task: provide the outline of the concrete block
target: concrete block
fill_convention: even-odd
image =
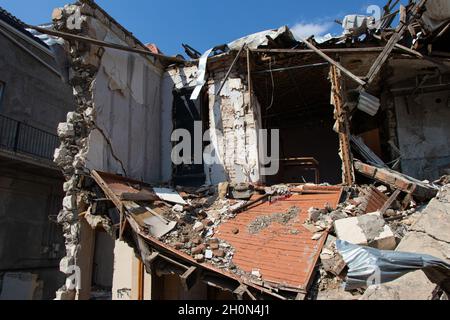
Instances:
[[[63,206],[65,209],[70,211],[73,210],[76,205],[76,197],[73,195],[69,196],[66,196],[63,200]]]
[[[340,239],[356,245],[368,246],[384,250],[395,250],[396,244],[395,235],[379,213],[377,212],[358,217],[355,217],[339,220],[335,222],[335,230],[338,237]]]
[[[73,124],[67,123],[60,123],[58,126],[57,132],[59,137],[64,138],[73,137],[75,134],[75,132]]]
[[[75,124],[80,121],[83,121],[83,118],[81,114],[74,112],[69,112],[67,115],[67,123]]]

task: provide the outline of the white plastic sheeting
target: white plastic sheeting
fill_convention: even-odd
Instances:
[[[206,74],[207,64],[208,58],[211,53],[213,49],[212,48],[208,50],[200,57],[199,64],[197,79],[196,86],[191,96],[191,100],[197,100],[200,93],[203,87],[206,83]]]
[[[245,44],[250,49],[256,49],[261,46],[265,46],[269,44],[268,37],[275,39],[282,35],[286,35],[294,41],[295,40],[293,35],[287,26],[283,26],[278,29],[272,30],[268,30],[257,33],[250,35],[244,37],[236,40],[228,44],[228,46],[231,51],[236,50],[240,50]],[[200,93],[203,87],[206,83],[207,77],[206,78],[207,64],[208,58],[213,50],[213,47],[204,53],[200,58],[199,63],[196,87],[193,92],[191,96],[191,100],[197,100]]]
[[[245,43],[248,47],[248,48],[252,50],[257,49],[261,46],[267,46],[269,41],[267,37],[269,37],[275,40],[277,38],[282,35],[286,35],[292,39],[292,41],[295,41],[294,37],[290,30],[286,25],[277,29],[264,31],[249,35],[236,40],[228,44],[230,50],[240,50]]]
[[[368,247],[364,247],[351,244],[345,241],[336,240],[336,248],[342,256],[349,269],[346,280],[345,290],[353,290],[381,284],[393,281],[411,272],[418,270],[422,270],[435,283],[440,285],[444,289],[448,288],[450,284],[450,265],[444,261],[429,255],[398,252],[394,251],[384,251]]]

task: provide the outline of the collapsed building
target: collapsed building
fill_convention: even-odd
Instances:
[[[349,16],[344,22],[347,32],[340,37],[296,39],[287,27],[257,33],[211,49],[202,55],[189,46],[184,45],[191,60],[165,56],[153,46],[146,46],[92,1],[85,0],[53,11],[54,29],[34,28],[41,32],[65,39],[65,48],[69,61],[69,78],[78,106],[57,129],[62,143],[55,153],[55,160],[66,177],[64,207],[58,217],[66,240],[66,256],[61,263],[61,270],[70,280],[76,266],[81,269],[81,279],[74,287],[70,281],[57,293],[60,299],[90,299],[94,263],[109,253],[114,258],[107,274],[111,274],[112,299],[299,299],[323,297],[374,298],[394,292],[396,298],[406,298],[400,292],[405,286],[367,292],[356,284],[346,292],[339,290],[343,273],[347,275],[347,284],[352,284],[352,262],[345,253],[351,244],[383,250],[397,250],[433,256],[411,270],[423,269],[435,271],[430,279],[420,270],[401,278],[414,275],[409,281],[421,288],[422,298],[442,298],[448,290],[448,264],[449,260],[447,178],[450,163],[448,119],[450,115],[448,44],[450,11],[445,1],[413,1],[396,11],[387,4],[382,21],[372,29],[357,16]],[[206,136],[204,147],[209,146],[221,161],[212,164],[200,161],[174,165],[172,133],[179,128],[195,136]],[[278,129],[280,145],[277,174],[265,175],[268,164],[264,156],[275,152],[275,147],[264,144],[257,133]],[[93,250],[95,232],[108,232],[114,241],[103,250]],[[400,16],[398,28],[391,27],[395,14]],[[194,147],[187,159],[196,158]]]

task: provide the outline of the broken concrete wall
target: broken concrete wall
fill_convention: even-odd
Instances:
[[[420,59],[393,58],[388,63],[387,71],[388,76],[385,77],[385,97],[383,104],[388,108],[389,134],[392,150],[392,161],[400,157],[401,169],[403,173],[419,179],[434,180],[445,174],[444,169],[450,165],[450,131],[447,124],[450,114],[450,96],[448,92],[450,76],[449,69],[449,63],[443,60],[438,63],[432,60]]]
[[[260,171],[260,163],[258,153],[258,131],[261,127],[260,113],[256,97],[252,97],[253,103],[250,103],[251,97],[247,86],[241,78],[237,76],[230,76],[227,80],[220,95],[216,94],[222,83],[225,76],[225,72],[218,72],[214,76],[208,83],[209,108],[210,122],[210,139],[213,147],[220,160],[218,164],[206,165],[205,170],[208,182],[212,184],[217,184],[224,181],[243,182],[258,182],[261,180]]]
[[[55,161],[62,170],[67,181],[63,187],[66,194],[63,204],[64,208],[58,216],[58,222],[62,224],[65,238],[67,256],[61,261],[60,268],[63,273],[71,275],[77,263],[80,246],[80,228],[77,216],[88,207],[84,201],[81,181],[83,176],[91,170],[107,171],[121,174],[135,179],[156,182],[160,180],[160,126],[160,91],[163,69],[154,59],[137,54],[101,48],[87,42],[67,41],[65,46],[71,66],[69,71],[70,81],[78,107],[75,111],[68,114],[66,123],[59,124],[58,133],[62,143],[60,148],[55,151]],[[80,1],[78,5],[70,5],[54,10],[53,17],[55,29],[62,31],[131,47],[144,49],[143,45],[128,32],[91,1]],[[57,295],[59,299],[74,299],[76,288],[63,287]]]
[[[446,91],[406,96],[397,96],[395,99],[395,107],[398,124],[397,128],[398,132],[399,146],[402,154],[401,163],[403,173],[421,179],[436,180],[444,174],[442,170],[450,165],[450,132],[447,119],[450,119],[450,95],[447,89]]]

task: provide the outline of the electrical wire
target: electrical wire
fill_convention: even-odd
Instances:
[[[275,86],[273,73],[272,68],[272,57],[269,61],[269,69],[271,77],[272,85],[272,93],[271,102],[269,106],[266,110],[270,110],[273,106],[274,102],[274,98]]]

